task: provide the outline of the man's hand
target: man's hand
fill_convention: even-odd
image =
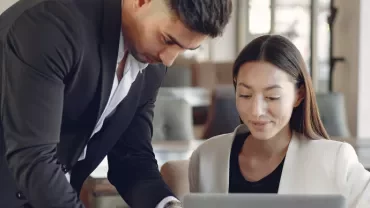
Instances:
[[[177,201],[171,201],[167,203],[164,207],[165,208],[182,208],[181,202]]]

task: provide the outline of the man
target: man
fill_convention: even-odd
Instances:
[[[160,175],[151,144],[153,109],[157,92],[166,71],[166,66],[170,66],[178,54],[185,50],[198,48],[205,38],[219,36],[228,22],[231,11],[231,0],[21,0],[2,14],[0,18],[1,115],[0,146],[0,207],[12,208],[21,207],[46,208],[83,208],[78,195],[84,181],[107,154],[109,166],[108,178],[128,204],[134,208],[151,208],[180,207],[178,201],[163,181]]]

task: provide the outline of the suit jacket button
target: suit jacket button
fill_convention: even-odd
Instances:
[[[66,172],[67,174],[68,170],[67,166],[63,164],[62,166],[62,170],[65,174]]]
[[[16,197],[19,199],[23,199],[21,200],[25,199],[25,197],[21,192],[17,192],[16,195]]]

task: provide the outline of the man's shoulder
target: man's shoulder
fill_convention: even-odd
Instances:
[[[22,1],[18,1],[11,5],[1,14],[2,19],[10,19],[15,20],[24,13],[29,12],[35,11],[47,13],[50,12],[64,11],[66,9],[70,9],[75,7],[75,5],[74,1],[70,0],[20,0]],[[64,16],[66,15],[68,14],[64,14]],[[45,10],[42,9],[45,8]]]
[[[9,32],[9,31],[16,30],[20,28],[27,30],[31,30],[33,29],[39,31],[40,33],[44,33],[50,30],[55,31],[56,30],[52,28],[57,28],[61,30],[68,30],[69,32],[80,33],[80,18],[80,13],[75,4],[72,0],[21,0],[12,5],[1,14],[0,19],[0,31],[4,38]]]

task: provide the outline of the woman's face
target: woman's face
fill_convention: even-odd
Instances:
[[[303,97],[300,92],[296,88],[292,77],[287,73],[275,66],[267,62],[257,61],[259,62],[250,62],[242,65],[237,76],[236,85],[236,103],[237,109],[242,120],[248,127],[251,133],[256,139],[267,140],[273,137],[284,129],[289,127],[289,123],[294,106],[298,106]]]

